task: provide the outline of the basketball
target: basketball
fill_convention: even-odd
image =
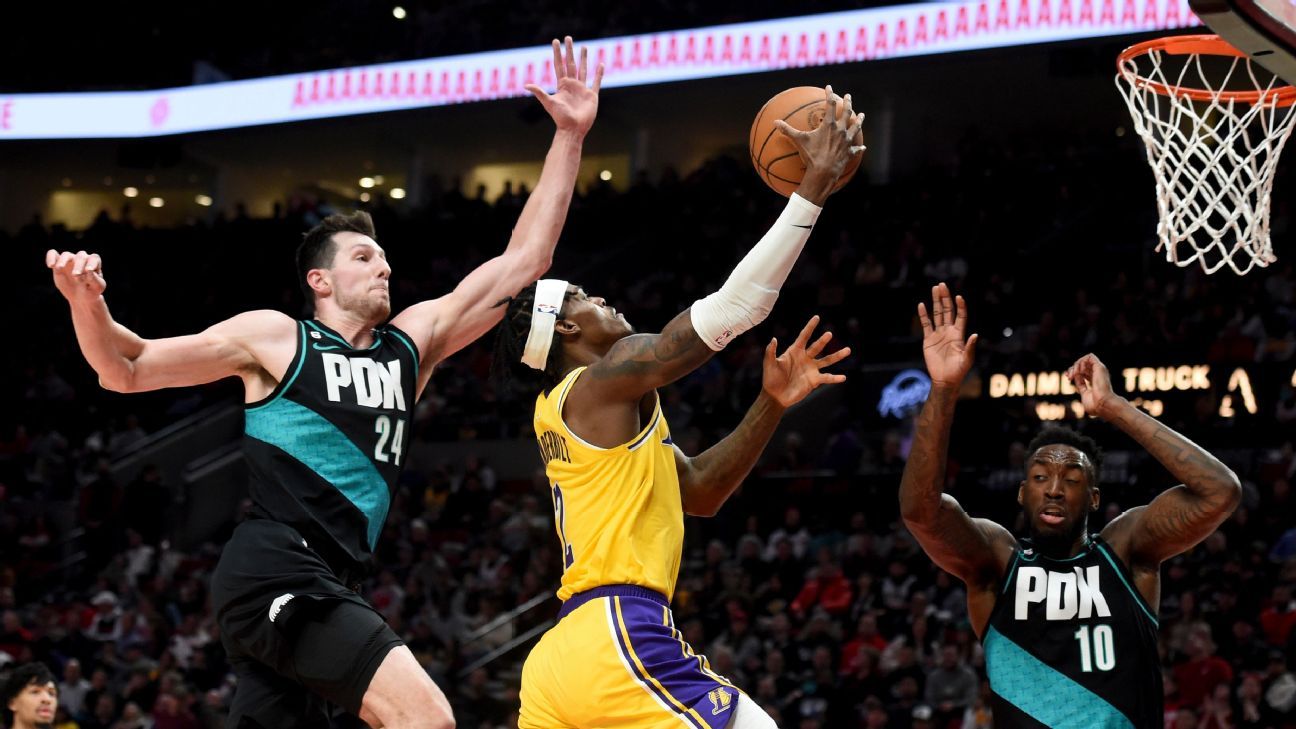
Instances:
[[[796,129],[809,131],[819,126],[826,112],[825,92],[823,88],[804,86],[787,89],[772,98],[760,109],[752,125],[749,140],[749,152],[758,174],[773,190],[786,197],[796,190],[802,181],[806,168],[791,140],[778,129],[774,121],[781,119]],[[847,184],[857,171],[862,158],[861,154],[854,156],[843,171],[834,188],[834,192]],[[844,105],[839,100],[837,108],[840,121],[844,112]],[[863,144],[862,130],[856,137],[855,144]]]

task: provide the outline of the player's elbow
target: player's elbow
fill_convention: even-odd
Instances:
[[[101,374],[99,378],[99,383],[102,388],[109,391],[124,394],[130,394],[138,391],[134,385],[133,378],[126,374],[112,373],[114,374]]]
[[[723,498],[718,498],[702,489],[694,488],[686,488],[684,492],[683,507],[686,514],[690,516],[707,518],[714,517],[720,509],[723,503]]]
[[[718,512],[720,508],[720,504],[694,504],[686,506],[685,510],[687,515],[696,517],[707,518],[714,517]]]
[[[911,530],[925,525],[931,521],[935,512],[929,506],[918,499],[902,499],[900,501],[900,515],[906,526]]]
[[[1239,478],[1233,470],[1225,468],[1225,474],[1220,483],[1221,502],[1228,513],[1232,513],[1241,503],[1243,496],[1243,489]]]

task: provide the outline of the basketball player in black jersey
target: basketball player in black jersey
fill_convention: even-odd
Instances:
[[[46,256],[58,290],[67,298],[81,350],[108,390],[136,392],[198,384],[236,375],[244,381],[246,409],[244,451],[250,468],[254,518],[238,526],[212,578],[212,600],[238,683],[228,724],[232,729],[327,728],[326,701],[355,714],[371,726],[401,729],[452,727],[455,721],[444,696],[396,635],[354,589],[373,564],[374,550],[404,458],[413,407],[436,365],[492,328],[504,313],[493,305],[531,283],[547,270],[572,196],[583,140],[596,116],[602,66],[588,88],[585,51],[577,65],[570,36],[565,48],[553,41],[556,94],[528,85],[558,127],[541,175],[504,253],[482,264],[447,295],[411,306],[384,325],[390,314],[390,270],[367,215],[331,216],[307,234],[297,254],[301,282],[314,302],[315,318],[298,322],[277,311],[246,312],[191,336],[146,340],[112,320],[103,296],[106,284],[99,255],[51,251]]]
[[[1031,537],[1019,541],[1000,524],[968,516],[953,497],[943,493],[949,435],[958,393],[973,360],[976,334],[965,339],[966,303],[941,284],[933,288],[932,315],[919,303],[925,361],[932,381],[931,393],[921,412],[900,488],[901,513],[907,526],[936,564],[966,582],[971,625],[983,641],[997,727],[1147,728],[1163,726],[1157,627],[1161,562],[1198,544],[1232,513],[1242,495],[1236,475],[1213,456],[1113,393],[1107,368],[1092,353],[1081,358],[1065,374],[1080,395],[1087,414],[1110,423],[1137,441],[1181,482],[1144,505],[1127,510],[1096,535],[1088,531],[1088,515],[1099,506],[1100,451],[1092,440],[1065,429],[1047,430],[1032,442],[1018,494]]]

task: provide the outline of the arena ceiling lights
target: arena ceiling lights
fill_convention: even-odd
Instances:
[[[1184,0],[954,0],[911,4],[597,40],[586,43],[595,60],[606,63],[605,87],[623,87],[815,66],[1118,35],[1200,25]],[[527,95],[525,84],[553,85],[551,50],[541,46],[197,86],[135,92],[0,95],[0,139],[109,138],[151,137],[417,108]]]

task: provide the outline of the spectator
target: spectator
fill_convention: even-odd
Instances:
[[[1265,695],[1265,702],[1269,710],[1276,716],[1283,717],[1285,721],[1290,721],[1296,708],[1296,677],[1288,670],[1287,657],[1283,652],[1275,650],[1271,654],[1264,681]]]
[[[175,695],[164,693],[158,697],[155,707],[152,713],[152,725],[154,729],[200,729],[200,723],[194,714],[182,701],[187,700],[187,696],[179,697]]]
[[[118,706],[115,695],[103,693],[95,700],[93,712],[81,722],[83,729],[112,729],[118,718]]]
[[[1279,584],[1274,587],[1269,605],[1261,612],[1260,621],[1265,637],[1269,644],[1273,646],[1285,646],[1292,632],[1292,628],[1296,625],[1296,600],[1293,600],[1291,586],[1287,584]]]
[[[801,511],[796,507],[788,507],[785,512],[783,525],[772,533],[769,540],[771,547],[786,539],[790,544],[793,556],[798,560],[805,558],[810,540],[810,535],[806,528],[801,524]],[[777,557],[774,553],[769,557]]]
[[[847,612],[852,600],[850,584],[842,574],[840,567],[833,558],[830,550],[821,550],[819,564],[814,576],[807,580],[798,595],[791,604],[791,609],[794,614],[802,618],[815,607],[820,607],[832,616],[842,615]]]
[[[153,721],[150,717],[146,716],[138,704],[128,701],[125,705],[119,718],[113,724],[111,729],[152,729],[153,725]]]
[[[85,636],[91,640],[103,642],[109,641],[114,642],[122,636],[122,612],[118,606],[117,596],[110,591],[104,590],[96,594],[91,601],[94,611],[90,616],[84,630]]]
[[[58,685],[59,705],[67,709],[70,715],[76,716],[86,711],[85,700],[92,688],[92,684],[82,674],[81,662],[75,658],[70,658],[64,666],[63,679]]]
[[[53,673],[42,663],[26,663],[13,669],[4,685],[3,694],[3,724],[11,729],[37,729],[53,722],[58,704],[58,692]]]
[[[1174,667],[1175,682],[1178,686],[1183,706],[1193,709],[1201,706],[1204,700],[1213,695],[1217,685],[1228,685],[1233,680],[1233,669],[1226,661],[1215,655],[1215,646],[1208,627],[1198,627],[1189,635],[1185,649],[1188,659]],[[1199,717],[1194,713],[1190,721],[1196,723]]]
[[[963,719],[964,712],[975,703],[979,693],[980,681],[975,673],[961,659],[957,647],[947,643],[941,650],[939,664],[928,672],[926,684],[925,703],[934,709],[936,723],[941,726],[946,726],[954,721]]]
[[[5,610],[0,615],[0,651],[7,654],[17,661],[22,662],[30,661],[32,656],[32,645],[35,639],[32,631],[23,625],[20,615],[14,610]]]
[[[127,414],[123,427],[111,434],[108,444],[108,450],[110,455],[116,459],[147,438],[147,433],[140,425],[137,415],[133,414]]]

